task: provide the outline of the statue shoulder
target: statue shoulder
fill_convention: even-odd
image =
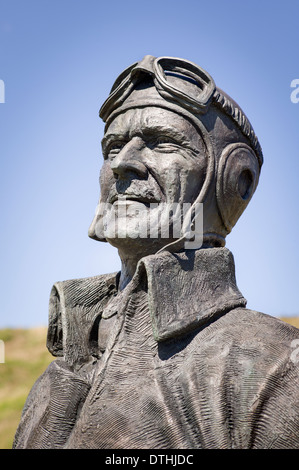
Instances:
[[[262,363],[274,366],[274,363],[281,364],[288,364],[292,365],[292,360],[295,356],[295,351],[297,351],[298,361],[299,364],[299,329],[292,325],[278,318],[268,314],[246,308],[237,308],[224,315],[219,324],[219,332],[226,337],[231,344],[236,344],[240,355],[244,354],[252,357],[256,363],[260,360]]]
[[[49,308],[49,321],[47,339],[47,347],[53,356],[63,356],[68,364],[83,363],[89,360],[90,356],[97,354],[96,341],[98,327],[102,312],[107,303],[117,292],[118,273],[114,273],[64,281],[55,283],[52,288],[50,295]]]
[[[74,372],[63,359],[56,359],[47,368],[34,384],[27,398],[15,436],[13,444],[13,449],[33,448],[38,449],[51,448],[49,449],[62,448],[69,436],[76,421],[78,411],[85,400],[90,389],[90,382],[80,374]]]

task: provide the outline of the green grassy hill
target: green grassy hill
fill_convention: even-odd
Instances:
[[[49,363],[54,359],[47,350],[46,345],[46,337],[47,329],[43,327],[30,329],[8,329],[0,330],[0,340],[4,341],[5,349],[5,362],[0,364],[0,449],[11,449],[14,437],[25,401],[32,386],[36,380],[46,368]],[[299,328],[299,317],[293,318],[281,318],[288,322]]]
[[[39,328],[27,329],[8,329],[0,330],[0,339],[4,341],[5,349],[5,362],[0,364],[0,449],[8,449],[12,447],[15,432],[19,422],[25,401],[32,386],[35,381],[53,359],[46,347],[46,337],[47,329],[43,327]]]

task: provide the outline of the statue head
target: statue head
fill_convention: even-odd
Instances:
[[[128,67],[116,80],[107,99],[100,110],[100,115],[105,123],[105,134],[102,142],[104,161],[100,176],[101,192],[100,204],[101,208],[95,217],[89,231],[89,237],[102,241],[108,241],[115,246],[140,250],[145,254],[153,253],[166,246],[175,251],[183,248],[182,244],[190,234],[190,221],[194,228],[194,207],[202,207],[202,242],[204,246],[224,246],[226,236],[232,229],[248,204],[257,186],[263,159],[261,147],[250,123],[242,110],[232,99],[216,86],[211,76],[192,62],[176,58],[145,56],[143,60]],[[179,214],[180,232],[175,231],[175,216],[169,217],[169,207],[176,204],[187,207],[190,220],[188,228]],[[155,236],[148,231],[150,219],[153,227],[155,218],[161,220]],[[161,229],[161,221],[167,214],[169,232],[164,237]],[[126,230],[120,235],[119,229],[115,235],[115,220],[120,229],[126,222]],[[104,216],[103,205],[109,207]],[[138,236],[136,236],[136,223],[138,227]],[[102,222],[106,216],[106,225]]]

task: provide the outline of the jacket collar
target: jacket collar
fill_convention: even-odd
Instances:
[[[131,284],[131,289],[137,291],[140,285],[147,285],[149,307],[154,337],[158,342],[181,335],[207,323],[229,310],[246,305],[246,301],[236,286],[234,259],[232,253],[226,248],[207,248],[196,250],[187,250],[181,253],[174,253],[164,252],[146,257],[140,260]]]
[[[221,314],[234,308],[246,305],[246,301],[236,286],[234,262],[231,252],[225,248],[208,248],[196,250],[187,250],[181,253],[163,252],[143,258],[139,262],[133,279],[121,293],[117,292],[117,281],[119,273],[58,282],[53,286],[50,297],[47,347],[54,356],[64,356],[66,361],[71,364],[87,362],[91,355],[97,355],[97,331],[100,318],[112,316],[118,312],[125,314],[127,303],[132,295],[145,288],[147,292],[150,317],[155,341],[163,341],[184,334],[208,323]]]

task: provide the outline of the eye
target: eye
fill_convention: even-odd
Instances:
[[[163,149],[175,144],[177,145],[177,142],[173,139],[170,137],[166,135],[160,135],[152,138],[149,142],[149,146],[152,148]]]
[[[110,143],[105,150],[105,157],[108,158],[112,158],[112,159],[123,149],[126,144],[126,142],[124,141],[114,141]]]
[[[162,135],[158,137],[157,136],[156,143],[158,145],[168,144],[172,144],[177,143],[171,137],[163,135]]]

